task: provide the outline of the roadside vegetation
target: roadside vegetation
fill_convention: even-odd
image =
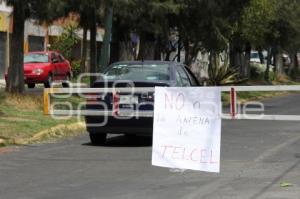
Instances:
[[[243,103],[251,101],[257,101],[264,100],[278,96],[284,96],[289,94],[292,92],[264,92],[252,91],[250,92],[238,92],[237,94],[237,98],[238,102],[243,104]],[[222,101],[225,106],[230,104],[230,94],[228,93],[222,93]]]
[[[8,71],[8,77],[7,92],[24,92],[23,73],[24,22],[28,19],[33,19],[47,27],[57,20],[72,16],[77,16],[76,24],[67,27],[62,36],[54,43],[53,48],[61,49],[65,57],[69,57],[69,50],[79,39],[74,32],[77,27],[83,30],[82,47],[82,55],[75,60],[71,60],[76,74],[83,72],[97,73],[106,68],[108,63],[126,60],[159,60],[184,62],[187,66],[192,66],[198,58],[198,54],[208,54],[210,72],[211,76],[209,81],[211,85],[223,84],[222,76],[232,83],[238,83],[246,79],[251,81],[251,72],[256,72],[251,69],[251,61],[252,51],[256,51],[258,56],[256,61],[265,67],[260,68],[263,79],[269,82],[276,77],[285,74],[295,79],[299,75],[300,25],[300,5],[298,0],[213,0],[153,0],[149,1],[139,0],[57,0],[42,1],[30,0],[24,1],[4,0],[14,8],[14,17],[13,30],[10,49],[11,62]],[[101,50],[97,47],[97,25],[105,29],[104,41]],[[218,65],[218,61],[224,55],[229,58],[226,65]],[[89,42],[87,40],[87,31],[91,32]],[[95,78],[91,78],[91,84]]]
[[[43,114],[43,98],[41,95],[29,94],[24,95],[10,94],[5,93],[3,90],[0,90],[0,138],[1,140],[0,145],[17,144],[28,144],[28,143],[44,141],[45,139],[49,139],[63,137],[77,134],[85,132],[83,124],[77,123],[77,119],[61,120],[55,120],[50,117]]]
[[[276,76],[275,77],[273,72],[270,72],[270,76],[272,76],[275,78],[271,80],[273,81],[265,81],[263,77],[263,74],[259,73],[258,72],[257,77],[242,84],[240,85],[243,86],[254,86],[261,85],[259,86],[276,85],[300,85],[300,82],[294,80],[285,75]],[[278,96],[283,96],[288,95],[293,93],[295,92],[287,92],[289,91],[281,92],[266,92],[252,91],[250,92],[239,92],[237,93],[237,97],[239,102],[242,103],[249,101],[253,101],[266,100],[266,99]],[[228,93],[222,93],[222,101],[224,105],[228,105],[230,102],[230,94]]]

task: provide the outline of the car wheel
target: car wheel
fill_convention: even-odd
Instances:
[[[47,80],[44,84],[45,89],[46,88],[50,88],[52,84],[53,80],[53,75],[51,74],[49,74]]]
[[[28,83],[28,88],[33,89],[31,88],[35,88],[35,83]]]
[[[98,145],[104,145],[106,141],[107,134],[101,133],[91,133],[91,131],[89,134],[92,145],[100,146]]]
[[[62,83],[62,87],[67,88],[71,87],[70,86],[70,78],[71,80],[69,73],[66,77],[66,80]]]

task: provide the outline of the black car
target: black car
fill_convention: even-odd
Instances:
[[[120,117],[118,114],[119,111],[133,110],[137,112],[146,112],[153,111],[154,97],[154,90],[132,94],[126,93],[121,93],[117,95],[112,93],[108,93],[88,100],[86,107],[86,110],[100,110],[107,111],[107,116],[86,116],[85,119],[90,137],[91,143],[97,145],[105,143],[107,134],[143,135],[152,135],[153,125],[153,117]],[[189,69],[183,64],[173,62],[153,61],[132,61],[130,62],[120,62],[110,65],[100,78],[93,84],[93,88],[110,88],[115,87],[120,88],[153,88],[157,86],[164,87],[183,87],[200,86],[198,81]],[[103,103],[106,108],[104,108]]]

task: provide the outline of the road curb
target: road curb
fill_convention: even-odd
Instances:
[[[69,125],[61,124],[41,131],[35,134],[29,138],[28,139],[12,138],[1,138],[0,141],[0,147],[6,146],[9,145],[23,145],[30,144],[43,141],[43,140],[54,139],[70,136],[78,135],[85,131],[85,123],[81,122],[76,122],[78,123],[68,124]]]
[[[6,144],[6,141],[4,139],[0,138],[0,147],[3,146],[7,145]]]
[[[78,123],[75,123],[67,125],[61,124],[56,126],[49,129],[44,130],[37,133],[31,137],[28,141],[31,143],[40,141],[44,139],[59,138],[64,137],[70,135],[77,135],[83,132],[80,131],[84,131],[86,126],[85,127],[85,123],[81,122],[76,122]]]

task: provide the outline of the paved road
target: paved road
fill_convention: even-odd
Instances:
[[[300,122],[249,121],[224,121],[222,135],[222,151],[221,174],[216,174],[188,171],[180,173],[161,168],[151,166],[151,138],[141,137],[131,140],[123,136],[114,137],[110,138],[106,146],[95,147],[90,145],[87,134],[55,143],[1,149],[0,156],[0,199],[7,199],[126,199],[162,199],[166,198],[193,199],[216,199],[220,198],[253,199],[261,198],[280,199],[300,199]],[[277,98],[268,101],[268,112],[300,114],[300,95],[294,95],[282,98]],[[289,182],[294,186],[285,188],[280,187],[280,182]]]

